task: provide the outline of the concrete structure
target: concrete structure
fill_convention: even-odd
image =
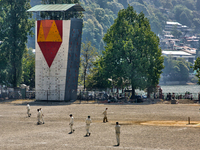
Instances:
[[[162,51],[162,54],[166,56],[170,56],[175,59],[179,58],[183,58],[187,61],[193,63],[194,63],[195,57],[196,56],[183,51]]]
[[[35,39],[36,43],[36,53],[35,78],[36,84],[35,82],[36,94],[36,100],[66,101],[75,100],[77,96],[77,89],[79,69],[80,56],[81,42],[82,29],[83,21],[82,19],[71,18],[70,20],[37,20],[35,25],[36,33]],[[28,11],[41,11],[41,10],[49,12],[50,11],[59,11],[58,7],[53,7],[53,5],[43,5],[41,6],[35,6],[39,8],[39,10],[33,8]],[[64,4],[60,6],[63,12],[63,6],[67,10],[71,9],[79,4],[72,4],[68,5]],[[56,8],[58,10],[53,10]]]

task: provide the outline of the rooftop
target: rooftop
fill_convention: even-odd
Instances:
[[[168,55],[179,55],[186,56],[190,56],[192,55],[188,53],[183,51],[162,51],[163,54]]]
[[[166,24],[169,25],[183,25],[177,22],[171,22],[167,21]]]
[[[37,5],[33,7],[26,11],[31,12],[35,12],[50,11],[68,11],[66,10],[73,11],[86,11],[82,8],[80,4],[45,4],[41,5]]]

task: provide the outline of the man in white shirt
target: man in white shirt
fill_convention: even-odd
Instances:
[[[41,118],[43,122],[43,125],[45,123],[44,120],[43,116],[44,116],[42,109],[40,107],[41,117]]]
[[[70,123],[69,123],[71,131],[70,134],[74,132],[76,130],[73,129],[74,119],[71,113],[70,116]]]
[[[107,107],[103,113],[104,115],[103,121],[104,123],[108,122],[107,117],[107,109],[108,109]]]
[[[37,124],[39,125],[43,122],[40,121],[41,117],[41,113],[40,109],[37,109],[38,112],[37,117],[38,121]]]
[[[30,110],[30,106],[27,102],[27,112],[29,118],[31,115]]]
[[[120,126],[118,122],[116,122],[115,130],[116,134],[117,146],[121,145],[120,144]]]
[[[90,136],[91,133],[89,131],[90,125],[92,122],[90,116],[88,116],[88,118],[86,120],[86,135],[84,136]]]

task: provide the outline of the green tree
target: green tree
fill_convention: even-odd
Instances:
[[[124,7],[122,4],[114,1],[115,2],[108,2],[107,5],[108,3],[108,8],[112,11],[113,11],[114,14],[117,14],[119,10],[123,9]]]
[[[194,26],[195,24],[195,29],[198,34],[200,30],[200,19],[198,18],[194,18],[193,21]]]
[[[36,87],[35,86],[35,54],[33,53],[31,48],[29,49],[27,49],[29,50],[25,52],[23,59],[22,67],[23,67],[22,79],[22,83],[23,83],[31,87],[32,88]]]
[[[177,29],[177,26],[174,26],[172,32],[171,30],[171,34],[176,38],[179,39],[182,34],[182,32]]]
[[[200,0],[197,0],[196,3],[196,8],[199,12],[200,8]]]
[[[185,81],[187,82],[189,78],[189,71],[191,63],[186,61],[186,60],[182,58],[178,58],[177,60],[173,59],[170,55],[169,57],[165,57],[164,65],[165,67],[163,70],[163,75],[165,83],[167,81]]]
[[[133,7],[136,11],[137,12],[139,13],[142,12],[146,15],[144,16],[149,16],[150,14],[146,6],[138,2],[133,2],[129,5],[133,6]]]
[[[94,62],[98,54],[96,48],[91,45],[91,44],[92,43],[87,41],[86,43],[82,43],[81,54],[81,60],[82,72],[79,73],[82,74],[84,89],[86,88],[85,83],[87,76],[88,75],[90,70],[93,66],[93,62]]]
[[[181,13],[180,18],[180,23],[184,24],[182,25],[188,25],[186,26],[191,27],[192,23],[192,20],[188,17],[188,13],[185,11]]]
[[[163,59],[161,55],[161,49],[158,47],[159,43],[159,39],[151,30],[148,19],[144,15],[142,12],[138,14],[134,11],[133,7],[129,5],[127,9],[123,9],[119,11],[118,16],[115,20],[114,23],[108,30],[104,37],[104,41],[106,42],[105,52],[103,52],[103,58],[102,60],[104,64],[102,65],[105,72],[106,78],[111,78],[114,82],[123,86],[123,82],[129,83],[132,87],[132,95],[135,96],[135,89],[139,88],[143,89],[147,88],[150,84],[153,85],[157,84],[163,67],[162,62],[163,64]],[[151,74],[149,70],[153,70]],[[153,80],[154,77],[158,79]]]
[[[162,0],[152,0],[153,4],[157,7],[158,7],[162,6],[161,1]]]
[[[0,46],[0,84],[7,85],[8,83],[8,70],[7,72],[8,64],[8,53],[4,48],[3,50]]]
[[[200,86],[200,57],[198,57],[195,62],[194,67],[193,65],[193,70],[197,71],[196,76],[197,78],[198,76],[198,83]]]
[[[152,17],[151,21],[150,22],[152,31],[158,35],[160,33],[162,33],[162,26],[160,20],[156,19],[158,18]]]
[[[164,6],[162,7],[169,9],[173,8],[173,4],[172,4],[171,0],[167,0],[164,4]]]
[[[90,74],[88,76],[86,81],[86,85],[87,89],[101,89],[110,88],[112,82],[108,80],[108,79],[105,74],[105,72],[102,65],[103,65],[102,61],[102,57],[100,57],[93,63],[94,67],[90,70]]]
[[[32,34],[31,29],[34,25],[34,21],[29,19],[32,17],[32,14],[26,11],[30,8],[31,8],[30,4],[30,0],[2,0],[0,4],[1,9],[4,14],[1,24],[0,23],[2,33],[0,38],[3,42],[1,46],[1,50],[2,52],[6,52],[7,60],[7,65],[6,72],[8,72],[7,82],[11,83],[13,87],[17,87],[20,82],[22,74],[22,60],[24,52],[25,52],[27,39],[28,34]]]
[[[195,4],[193,0],[185,0],[184,2],[183,0],[183,5],[184,5],[189,9],[193,11],[194,9],[195,11]]]
[[[101,8],[106,8],[107,6],[107,4],[108,0],[96,0],[96,3],[100,5]]]
[[[188,9],[188,8],[183,5],[179,5],[175,6],[173,10],[175,17],[176,20],[184,25],[186,25],[190,27],[192,24],[193,16],[192,11]]]

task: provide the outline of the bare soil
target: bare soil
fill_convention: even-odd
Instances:
[[[83,102],[80,105],[79,102],[67,103],[53,103],[18,100],[19,101],[0,102],[0,150],[24,150],[28,149],[51,150],[62,150],[66,149],[73,150],[104,150],[119,149],[142,150],[199,150],[200,118],[199,110],[200,105],[195,103],[184,103],[172,104],[163,102],[155,103],[150,102],[139,104],[119,104],[115,103],[111,104],[106,103],[98,104]],[[115,131],[114,127],[117,120],[121,126],[121,144],[117,148],[116,143]],[[90,137],[83,137],[86,133],[85,126],[85,120],[89,114],[91,116],[92,122],[90,129],[91,135]],[[37,109],[41,107],[43,109],[45,124],[37,125]],[[72,113],[74,117],[74,126],[75,132],[72,134],[67,134],[70,132],[69,123],[69,114]],[[109,122],[103,124],[103,117],[102,113],[107,106],[108,110],[108,118]],[[31,107],[31,117],[27,117],[26,110],[27,101]],[[190,123],[189,125],[188,118],[190,116]]]

